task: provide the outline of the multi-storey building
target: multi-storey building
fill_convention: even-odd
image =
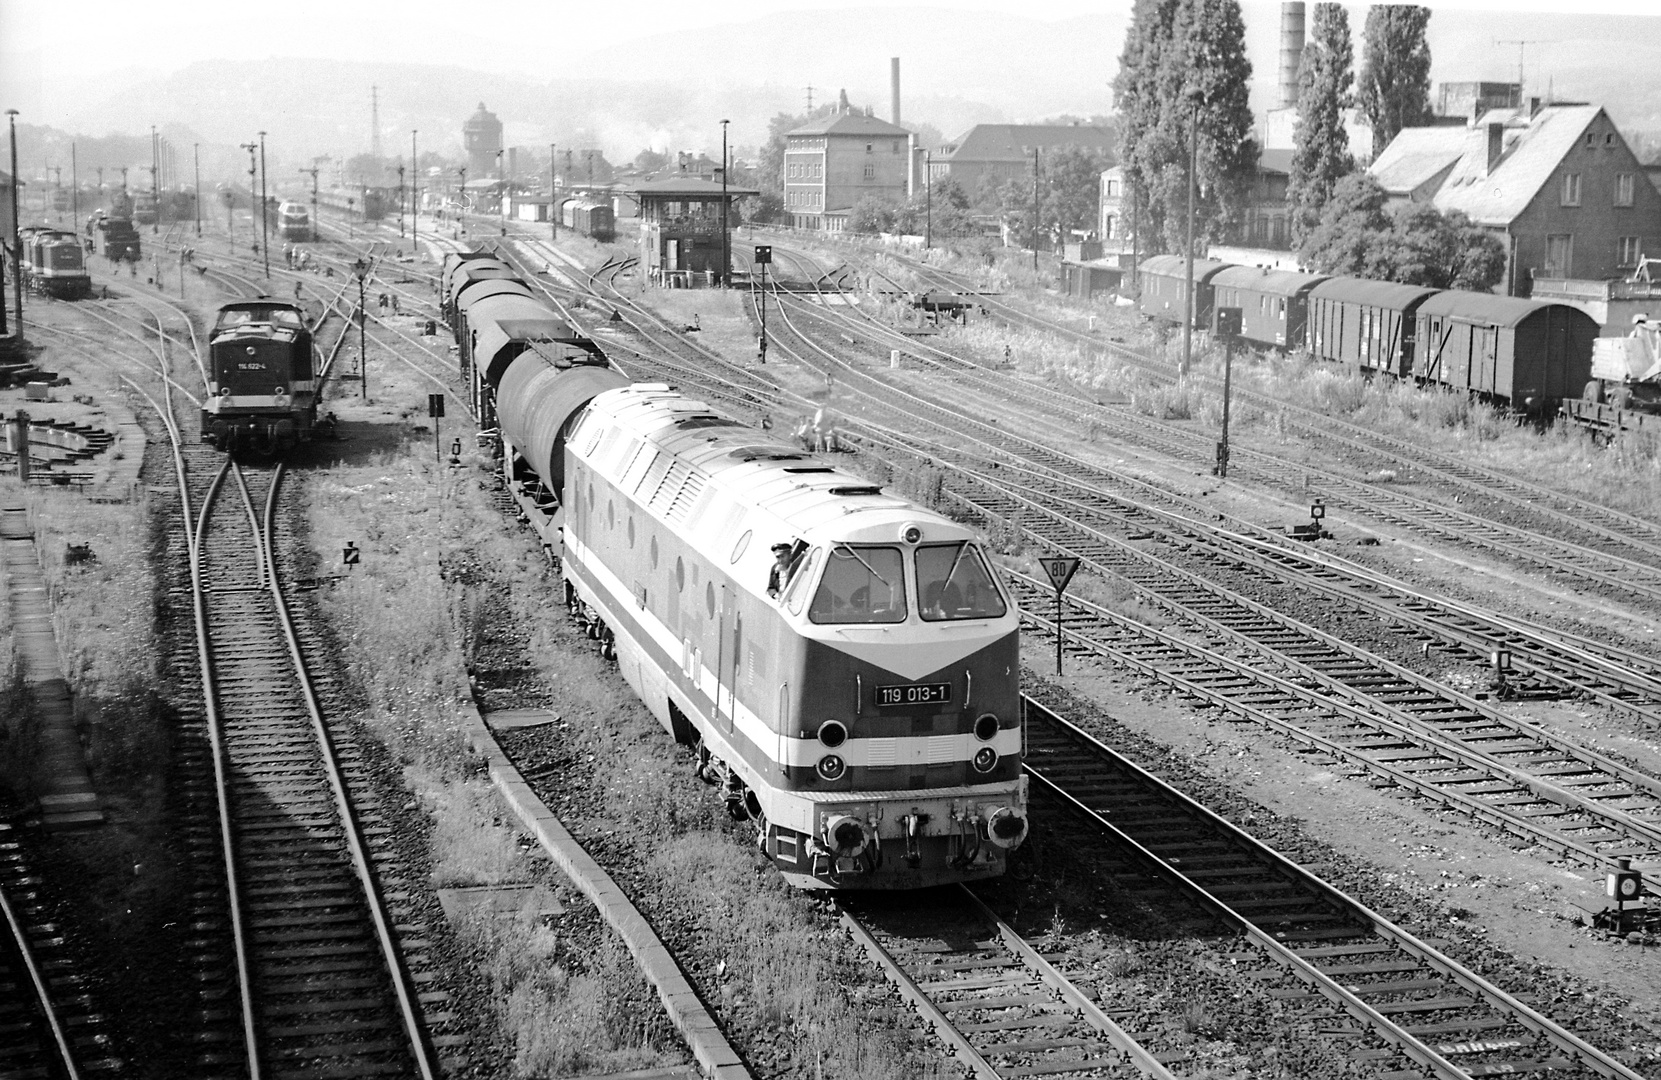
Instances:
[[[1511,295],[1530,296],[1534,278],[1614,279],[1626,276],[1645,252],[1661,252],[1661,195],[1604,109],[1588,104],[1541,104],[1534,98],[1527,109],[1489,112],[1464,129],[1411,128],[1401,131],[1370,168],[1375,178],[1395,198],[1429,202],[1444,213],[1458,211],[1501,236],[1507,251],[1506,291]]]
[[[1116,159],[1117,134],[1111,127],[1076,124],[977,124],[955,141],[931,151],[930,171],[932,180],[952,179],[972,198],[983,179],[995,183],[1018,178],[1030,184],[1035,149],[1042,156],[1070,148],[1086,151],[1109,163]]]
[[[849,212],[859,200],[870,197],[899,205],[906,199],[912,176],[911,135],[906,129],[863,112],[846,109],[786,133],[784,177],[785,210],[793,227],[839,231],[846,228]]]

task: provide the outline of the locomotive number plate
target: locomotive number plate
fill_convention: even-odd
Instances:
[[[884,685],[875,687],[875,703],[878,707],[901,706],[948,703],[952,696],[950,683]]]

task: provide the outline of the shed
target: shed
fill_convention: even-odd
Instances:
[[[1318,358],[1400,376],[1409,374],[1416,335],[1415,315],[1421,303],[1439,290],[1339,275],[1317,284],[1309,294],[1308,348]]]
[[[1097,294],[1115,292],[1120,288],[1125,272],[1117,266],[1104,263],[1068,261],[1061,262],[1059,285],[1064,293],[1077,298],[1088,299]]]
[[[1187,269],[1184,257],[1180,255],[1161,255],[1142,260],[1137,270],[1140,292],[1138,299],[1139,308],[1144,315],[1181,324],[1186,306]],[[1234,264],[1196,258],[1193,263],[1195,289],[1194,326],[1204,329],[1212,324],[1213,294],[1210,279],[1217,273]]]
[[[1306,334],[1308,297],[1311,290],[1325,280],[1324,276],[1246,266],[1231,266],[1216,273],[1210,279],[1214,308],[1237,307],[1241,312],[1241,333],[1243,338],[1262,345],[1290,348],[1304,344]],[[1205,324],[1215,327],[1214,317]]]
[[[1589,315],[1568,305],[1449,289],[1422,301],[1416,313],[1417,346],[1412,371],[1416,378],[1510,402],[1512,408],[1538,415],[1554,409],[1558,401],[1579,396],[1590,378],[1592,340],[1598,336],[1599,326]]]

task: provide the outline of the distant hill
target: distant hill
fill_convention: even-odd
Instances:
[[[730,118],[733,146],[759,146],[773,114],[802,112],[810,84],[817,104],[846,89],[852,101],[889,115],[889,57],[902,58],[902,119],[932,125],[950,140],[973,124],[1110,112],[1111,85],[1131,6],[1123,2],[1115,11],[1049,22],[999,13],[926,8],[857,8],[779,13],[745,21],[733,8],[703,29],[637,38],[578,52],[566,41],[546,79],[446,65],[302,59],[204,59],[158,79],[78,71],[78,99],[98,103],[77,109],[57,127],[91,133],[142,132],[159,120],[231,147],[266,129],[269,149],[287,168],[317,154],[353,155],[369,150],[369,86],[379,85],[385,152],[407,154],[412,127],[424,148],[459,154],[462,123],[482,101],[504,121],[510,145],[600,146],[616,162],[647,146],[711,151],[719,146],[719,119]],[[1430,21],[1435,81],[1515,78],[1516,49],[1494,44],[1495,37],[1549,39],[1550,45],[1528,47],[1529,93],[1543,93],[1548,78],[1557,98],[1602,103],[1628,131],[1661,131],[1661,17],[1581,15],[1438,10]],[[1256,109],[1274,102],[1280,5],[1254,0],[1244,6]],[[1366,7],[1352,6],[1349,13],[1358,48]]]

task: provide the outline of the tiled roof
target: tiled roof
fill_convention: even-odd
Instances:
[[[1404,194],[1415,189],[1455,163],[1465,151],[1470,129],[1454,126],[1408,128],[1401,130],[1368,169],[1385,190],[1394,194]]]
[[[952,147],[936,154],[935,160],[947,162],[986,161],[1018,161],[1030,158],[1031,147],[1052,148],[1075,146],[1113,157],[1117,141],[1116,131],[1109,127],[1084,125],[1065,125],[977,124],[956,141]]]
[[[1258,166],[1260,171],[1270,173],[1289,174],[1294,151],[1289,148],[1272,148],[1259,151]]]
[[[838,113],[827,120],[816,120],[788,132],[786,136],[801,135],[864,135],[905,136],[909,134],[906,129],[862,112]]]
[[[625,189],[629,194],[670,197],[679,196],[704,196],[725,194],[730,197],[736,197],[759,194],[757,190],[731,185],[724,189],[721,183],[694,177],[671,177],[642,183]]]
[[[1444,212],[1459,210],[1480,224],[1503,226],[1519,217],[1603,109],[1593,105],[1546,106],[1529,121],[1506,123],[1502,155],[1490,171],[1487,161],[1487,127],[1471,128],[1465,152],[1434,196],[1434,205]]]

